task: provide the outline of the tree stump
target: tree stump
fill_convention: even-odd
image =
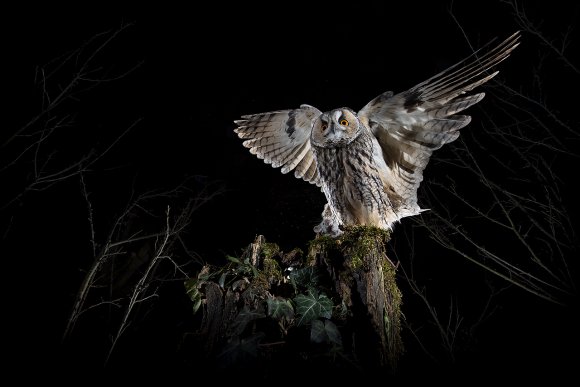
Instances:
[[[185,282],[186,290],[194,305],[194,314],[198,309],[203,311],[200,328],[195,335],[206,363],[221,368],[257,367],[264,372],[296,366],[300,368],[310,367],[321,375],[348,375],[354,370],[362,371],[362,376],[371,371],[395,373],[398,360],[402,352],[401,329],[401,294],[395,282],[396,268],[387,257],[384,249],[390,234],[383,230],[367,227],[348,228],[339,238],[319,236],[311,242],[305,258],[299,248],[286,253],[282,252],[276,244],[266,242],[263,236],[257,236],[240,257],[228,257],[230,263],[217,267],[205,266],[197,276]]]
[[[309,253],[309,264],[326,269],[332,281],[335,292],[349,311],[346,321],[351,333],[350,347],[353,353],[366,368],[387,368],[394,372],[403,350],[401,335],[401,309],[402,295],[396,283],[396,266],[387,258],[385,246],[389,239],[389,232],[375,228],[358,226],[346,229],[344,234],[335,239],[323,236],[312,241]],[[343,340],[347,337],[343,333]]]

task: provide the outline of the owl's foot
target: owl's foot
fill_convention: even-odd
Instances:
[[[341,227],[334,217],[330,208],[329,204],[327,203],[324,208],[322,215],[322,220],[320,224],[314,227],[314,231],[318,234],[329,236],[334,238],[339,236],[344,233]]]
[[[313,228],[314,232],[320,235],[330,236],[331,237],[335,238],[343,234],[343,230],[341,230],[339,226],[333,223],[330,224],[324,220],[321,223]]]

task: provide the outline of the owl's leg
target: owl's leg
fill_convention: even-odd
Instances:
[[[324,208],[322,215],[322,220],[320,224],[314,227],[314,231],[319,234],[326,235],[333,237],[336,237],[342,234],[343,232],[340,227],[340,226],[332,212],[328,203],[327,203]]]

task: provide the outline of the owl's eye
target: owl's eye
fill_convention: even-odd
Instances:
[[[344,126],[348,126],[349,124],[349,123],[346,119],[342,119],[340,122],[340,125]]]
[[[322,124],[321,127],[322,131],[325,131],[328,127],[328,125],[326,124]]]

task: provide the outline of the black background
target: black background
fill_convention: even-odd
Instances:
[[[260,233],[286,250],[302,246],[314,236],[312,228],[318,222],[325,200],[318,189],[260,162],[245,149],[235,134],[233,121],[242,115],[296,107],[305,102],[325,111],[343,105],[357,110],[384,90],[403,91],[470,54],[466,35],[475,49],[494,38],[505,38],[518,29],[512,7],[500,1],[477,1],[452,4],[447,2],[354,3],[318,5],[312,3],[228,4],[200,4],[142,9],[99,4],[81,9],[50,7],[4,12],[2,25],[3,59],[3,140],[33,117],[40,109],[41,93],[36,70],[99,33],[130,24],[95,60],[116,75],[134,69],[118,80],[105,83],[66,102],[76,124],[59,133],[57,157],[71,161],[92,147],[103,150],[133,123],[138,122],[85,177],[102,228],[126,201],[131,190],[163,189],[178,183],[186,176],[195,176],[197,183],[221,182],[226,190],[195,213],[189,234],[189,246],[208,262],[218,262],[227,254],[236,255]],[[9,325],[5,334],[11,359],[18,365],[38,366],[55,363],[58,372],[81,367],[100,370],[107,335],[96,334],[100,321],[81,323],[71,345],[60,341],[73,300],[90,258],[85,208],[78,181],[74,177],[47,190],[27,194],[1,220],[11,227],[1,255],[6,285],[3,318]],[[457,363],[480,374],[573,375],[571,366],[577,363],[577,335],[573,308],[556,306],[514,289],[509,298],[485,325],[471,354]],[[114,368],[137,367],[135,372],[170,369],[196,373],[176,349],[183,333],[192,330],[189,301],[178,285],[167,284],[149,315],[142,318],[112,363]],[[453,294],[469,316],[472,296],[450,281],[485,279],[477,267],[456,257],[439,259],[418,233],[415,253],[428,264],[420,269],[435,294]],[[578,21],[578,8],[529,1],[526,14],[552,36],[558,36]],[[515,86],[531,80],[538,38],[524,33],[521,46],[501,67],[501,75]],[[573,109],[566,73],[551,73],[542,79],[547,95],[563,109]],[[448,365],[426,361],[408,336],[409,352],[402,366],[404,376],[414,374],[414,368],[432,371]],[[393,247],[407,244],[405,229],[412,226],[404,221],[393,235]],[[424,184],[446,172],[431,165],[426,169]],[[17,185],[23,175],[3,177],[4,192]],[[572,190],[567,200],[572,221],[577,221]],[[472,109],[473,122],[465,130],[477,130],[478,109]],[[578,31],[572,31],[570,52],[577,51]],[[575,166],[556,165],[573,170],[562,174],[573,178]],[[49,92],[58,95],[58,81]],[[422,318],[408,309],[407,316]],[[479,306],[481,295],[473,293]],[[571,180],[563,185],[571,190]]]

